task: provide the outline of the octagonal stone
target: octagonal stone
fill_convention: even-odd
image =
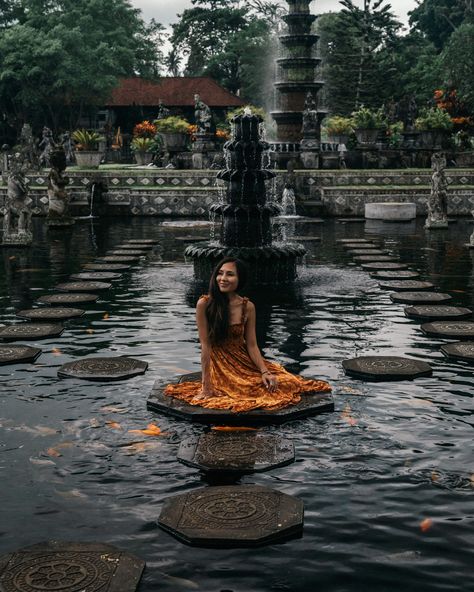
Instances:
[[[70,279],[74,281],[109,281],[116,280],[122,277],[122,274],[118,273],[109,272],[103,271],[91,271],[87,272],[84,272],[71,275]]]
[[[16,313],[17,317],[33,320],[65,320],[74,318],[78,318],[84,315],[85,311],[81,309],[71,307],[57,308],[47,307],[49,308],[38,308],[22,310]]]
[[[141,252],[146,252],[154,249],[154,245],[152,244],[136,243],[138,244],[128,243],[124,243],[126,244],[119,245],[114,249],[119,250],[137,250]]]
[[[472,317],[472,310],[463,307],[436,305],[417,305],[419,306],[406,307],[404,312],[407,317],[422,320],[437,320],[435,319],[443,320],[454,319],[458,320],[467,319]]]
[[[23,345],[0,345],[0,366],[3,365],[23,363],[34,363],[41,354],[42,352],[40,349]]]
[[[146,405],[149,409],[179,418],[189,420],[196,423],[226,425],[261,425],[280,424],[293,420],[316,415],[322,413],[334,411],[334,401],[331,395],[326,393],[305,394],[297,405],[273,411],[257,409],[245,412],[233,412],[229,410],[211,409],[189,404],[178,399],[165,395],[163,391],[168,383],[162,380],[157,380]],[[177,382],[196,381],[201,379],[201,372],[181,376]]]
[[[64,304],[64,305],[85,303],[94,302],[98,300],[99,296],[95,294],[83,293],[78,293],[76,294],[72,293],[59,294],[45,295],[38,298],[37,301],[38,302],[51,305],[60,304]]]
[[[211,432],[202,435],[197,439],[193,438],[183,441],[180,446],[177,457],[180,462],[207,472],[244,473],[251,473],[260,472],[287,465],[294,462],[295,456],[294,446],[292,442],[277,435],[255,431],[249,432]]]
[[[417,290],[431,290],[435,287],[432,283],[424,281],[412,280],[402,280],[398,281],[382,281],[378,284],[380,288],[398,291],[410,291]]]
[[[0,557],[0,591],[9,592],[134,592],[138,585],[145,566],[144,561],[109,544],[52,541],[23,548]]]
[[[180,540],[190,545],[210,547],[252,547],[284,540],[302,534],[304,506],[301,500],[277,491],[254,485],[242,486],[225,486],[202,488],[166,500],[158,520],[159,526]]]
[[[408,279],[412,279],[419,278],[419,273],[412,271],[405,270],[401,270],[395,271],[389,270],[383,271],[384,270],[371,273],[370,276],[376,279],[401,279],[399,280]]]
[[[470,363],[474,363],[474,341],[468,341],[466,342],[460,342],[443,345],[441,348],[442,353],[449,358],[457,360],[465,361]]]
[[[387,253],[388,252],[382,250],[376,249],[368,249],[363,248],[365,249],[351,249],[347,252],[351,255],[386,255]]]
[[[372,242],[366,241],[368,242],[360,243],[346,243],[342,245],[345,250],[348,251],[363,249],[372,249],[370,250],[376,249],[380,246],[379,245]]]
[[[101,262],[120,263],[134,263],[138,261],[139,261],[140,257],[136,256],[118,256],[112,255],[110,256],[99,257],[98,256],[97,261]]]
[[[90,282],[74,281],[72,282],[66,282],[58,285],[54,288],[61,291],[70,292],[86,292],[107,290],[111,288],[113,284],[106,282],[92,281]]]
[[[467,340],[474,339],[474,322],[470,321],[438,321],[436,322],[428,323],[421,325],[421,329],[426,335],[443,338],[449,338]]]
[[[391,356],[362,356],[352,359],[344,360],[342,364],[346,374],[360,378],[377,381],[396,380],[409,380],[425,376],[431,376],[432,370],[430,365],[421,361],[403,357]]]
[[[159,244],[159,240],[157,239],[129,239],[127,242],[131,244],[140,244],[151,245],[155,245]]]
[[[365,243],[372,242],[368,239],[360,238],[348,238],[346,239],[338,239],[337,238],[336,243],[346,245],[344,244],[357,243]]]
[[[125,357],[96,357],[94,358],[84,358],[67,363],[61,366],[58,371],[58,376],[64,378],[77,378],[85,380],[98,381],[110,381],[128,379],[145,373],[148,367],[147,363],[136,359]]]
[[[391,262],[371,262],[367,263],[362,263],[361,265],[364,270],[371,271],[394,270],[404,270],[408,268],[407,264]]]
[[[124,271],[129,269],[132,267],[129,265],[117,263],[116,264],[110,263],[89,263],[83,265],[83,268],[87,270],[100,271]]]
[[[368,262],[395,262],[398,260],[396,257],[388,255],[365,255],[361,256],[353,256],[354,261],[359,263]]]
[[[115,249],[107,252],[106,256],[144,256],[147,254],[144,252],[136,249],[132,250],[119,249]]]
[[[411,292],[390,293],[390,298],[393,302],[407,304],[437,304],[451,301],[452,297],[448,294],[444,293],[430,292],[422,292],[410,291]]]
[[[0,328],[0,340],[7,341],[29,340],[46,339],[52,337],[57,337],[61,335],[64,329],[62,325],[50,323],[21,323]]]

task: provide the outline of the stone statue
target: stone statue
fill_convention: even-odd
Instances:
[[[311,91],[308,91],[305,101],[305,105],[303,113],[303,121],[302,132],[304,138],[317,137],[319,129],[319,125],[318,108],[316,100],[312,95]]]
[[[415,121],[418,115],[418,107],[415,96],[413,94],[409,99],[408,103],[407,112],[407,117],[406,126],[409,131],[413,131],[415,128]]]
[[[39,159],[35,141],[32,130],[31,125],[27,123],[24,123],[20,135],[19,150],[22,156],[25,166],[30,170],[39,170]]]
[[[156,117],[156,120],[160,120],[166,118],[170,116],[170,109],[164,106],[164,105],[161,99],[159,100],[158,113]]]
[[[61,135],[60,140],[65,153],[66,159],[66,164],[70,165],[75,163],[75,147],[69,131],[66,131]]]
[[[197,127],[197,134],[212,134],[212,116],[211,109],[201,100],[199,95],[195,93],[194,97],[195,109],[195,123]]]
[[[473,231],[470,237],[470,241],[468,245],[469,247],[474,249],[474,231]],[[472,216],[474,216],[474,210],[471,211]]]
[[[53,148],[53,137],[51,129],[44,125],[42,132],[42,138],[38,145],[41,151],[39,158],[39,165],[42,167],[50,167],[50,158],[51,152]]]
[[[31,219],[32,217],[29,200],[27,200],[27,188],[25,176],[26,166],[20,153],[16,153],[11,157],[7,186],[7,195],[5,205],[3,225],[3,245],[11,245],[26,246],[32,243]]]
[[[442,153],[434,153],[432,157],[432,167],[431,192],[428,203],[428,214],[425,227],[431,229],[444,228],[448,228],[447,211],[447,183],[445,171],[446,167],[446,156]]]
[[[49,226],[70,226],[74,224],[74,220],[69,216],[69,198],[66,188],[69,182],[69,178],[64,174],[66,167],[66,157],[63,146],[60,143],[52,147],[50,158],[51,164],[51,169],[48,178],[48,191],[49,204],[47,218],[47,222]]]

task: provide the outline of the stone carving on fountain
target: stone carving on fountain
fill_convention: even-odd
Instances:
[[[268,149],[268,144],[261,139],[260,128],[262,121],[259,116],[246,112],[235,117],[232,122],[232,139],[225,144],[228,168],[218,173],[218,178],[228,183],[224,202],[211,205],[210,211],[222,218],[220,241],[215,243],[191,245],[185,250],[185,255],[194,260],[195,278],[199,281],[207,282],[216,263],[225,256],[236,256],[248,264],[250,281],[253,285],[289,283],[295,279],[297,259],[305,254],[304,246],[297,244],[273,245],[272,240],[271,217],[280,213],[280,208],[275,204],[267,203],[265,181],[274,177],[274,173],[262,168],[263,155]]]
[[[4,212],[2,246],[27,246],[31,245],[33,239],[32,232],[32,222],[31,201],[28,197],[28,192],[26,183],[25,172],[26,164],[21,154],[17,153],[12,156],[10,163],[10,167],[7,184],[7,194]]]
[[[215,129],[212,114],[210,107],[203,102],[198,94],[194,95],[195,111],[195,124],[197,129],[194,135],[195,137],[192,148],[192,161],[194,169],[207,169],[211,167],[213,156],[211,153],[215,150],[214,133]]]
[[[318,94],[324,85],[323,81],[317,79],[316,71],[322,59],[314,56],[314,48],[318,39],[318,35],[312,33],[312,26],[317,17],[310,12],[311,0],[287,0],[290,12],[282,18],[287,25],[288,31],[279,37],[285,56],[277,59],[277,63],[279,72],[278,79],[275,83],[276,95],[276,109],[271,114],[277,125],[277,137],[279,142],[299,142],[303,139],[307,122],[303,125],[303,112],[306,110],[314,120],[312,127],[313,140],[317,140],[319,150],[320,124],[327,112],[317,109]]]
[[[67,165],[64,147],[60,144],[53,147],[50,154],[51,169],[48,178],[48,193],[49,203],[47,219],[48,226],[53,227],[59,227],[70,226],[74,224],[74,220],[69,214],[69,197],[66,188],[69,182],[69,178],[64,174]]]
[[[447,209],[447,195],[448,185],[445,172],[446,166],[446,158],[444,154],[435,152],[432,156],[432,166],[431,193],[428,202],[428,216],[425,224],[425,228],[434,229],[448,228]]]

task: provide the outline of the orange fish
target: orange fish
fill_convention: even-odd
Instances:
[[[420,530],[424,533],[428,532],[432,527],[433,525],[433,521],[429,518],[425,518],[420,524]]]

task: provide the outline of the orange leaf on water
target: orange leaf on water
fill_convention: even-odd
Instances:
[[[106,312],[103,316],[103,320],[108,320],[110,317],[111,316],[107,313]]]
[[[49,456],[54,457],[58,457],[62,456],[62,454],[54,448],[49,448],[46,450],[46,454]]]
[[[89,328],[85,330],[87,331],[86,332],[89,334],[94,334],[95,330],[94,332],[94,329]]]
[[[112,429],[121,429],[121,424],[117,422],[111,420],[107,420],[106,423],[107,427],[111,428]]]
[[[151,423],[149,424],[148,424],[146,429],[138,430],[140,429],[133,430],[129,430],[128,433],[143,434],[149,436],[159,436],[163,435],[160,428],[155,424]]]
[[[258,431],[257,428],[248,427],[242,426],[213,426],[210,430],[217,431],[224,431],[222,432],[231,431]]]
[[[439,477],[439,475],[438,473],[433,471],[431,474],[431,480],[434,482],[438,481]]]
[[[433,521],[429,518],[425,518],[420,524],[420,530],[424,533],[428,532],[432,527],[433,525]]]
[[[53,348],[52,350],[52,354],[56,356],[60,356],[63,355],[60,349],[58,348]]]

